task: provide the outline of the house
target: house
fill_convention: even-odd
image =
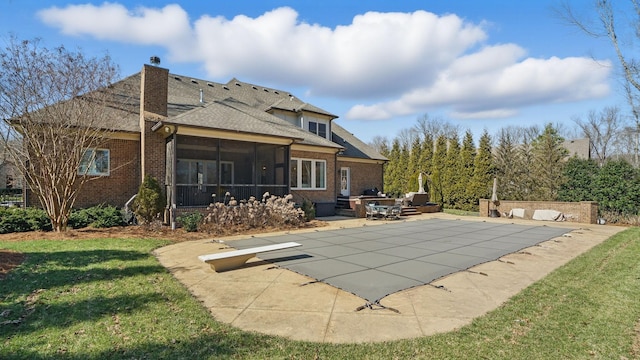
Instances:
[[[161,67],[145,65],[141,72],[128,77],[113,85],[115,90],[133,88],[136,95],[129,100],[126,116],[119,110],[112,123],[113,131],[103,148],[89,150],[81,171],[97,178],[85,184],[76,202],[76,208],[106,203],[122,207],[136,192],[145,175],[154,176],[165,188],[169,208],[180,212],[203,208],[215,201],[222,201],[227,192],[236,199],[261,198],[264,193],[281,196],[291,193],[295,202],[309,201],[315,205],[317,216],[334,215],[337,196],[359,195],[366,189],[383,186],[383,166],[387,159],[334,122],[337,116],[325,110],[303,101],[288,92],[247,83],[234,79],[224,84],[173,74]]]
[[[565,140],[562,145],[563,147],[567,149],[568,153],[568,157],[572,157],[575,156],[580,159],[591,159],[591,144],[589,138],[583,138],[581,139]]]
[[[16,164],[8,160],[0,161],[0,189],[22,189],[22,180],[19,174]]]

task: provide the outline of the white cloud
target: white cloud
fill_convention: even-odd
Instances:
[[[346,118],[355,119],[388,119],[397,116],[423,112],[436,108],[448,108],[452,117],[462,119],[504,118],[516,115],[518,108],[540,104],[563,103],[604,97],[610,93],[608,82],[611,65],[610,61],[600,61],[598,65],[591,58],[556,58],[542,59],[528,58],[521,60],[512,55],[523,52],[511,45],[506,45],[507,49],[488,48],[470,56],[461,58],[451,64],[450,68],[442,72],[437,80],[430,84],[410,90],[394,100],[367,105],[360,104],[352,107],[346,114]],[[485,52],[494,55],[502,54],[492,62]],[[481,59],[489,59],[488,64]]]
[[[89,4],[77,5],[70,5],[64,8],[52,7],[38,12],[39,18],[48,25],[59,28],[64,34],[80,36],[87,35],[102,39],[138,44],[167,46],[176,41],[184,41],[191,38],[191,32],[188,14],[178,5],[168,5],[161,9],[140,7],[131,12],[122,5],[113,3],[105,3],[99,6]]]
[[[559,102],[569,102],[605,96],[609,92],[608,79],[610,68],[595,65],[591,58],[527,58],[525,49],[515,44],[487,45],[484,24],[470,23],[453,14],[439,16],[425,11],[409,13],[391,13],[369,12],[354,17],[351,23],[333,28],[301,21],[297,12],[289,7],[278,8],[254,18],[242,15],[229,19],[204,15],[192,21],[180,5],[168,5],[162,8],[141,7],[130,10],[119,4],[105,3],[101,5],[70,5],[63,8],[53,7],[38,12],[42,21],[66,34],[137,44],[160,46],[167,49],[170,60],[178,62],[199,62],[215,78],[243,77],[289,87],[307,87],[309,94],[370,101],[352,107],[345,117],[356,119],[385,119],[429,111],[434,108],[447,108],[453,116],[464,118],[511,116],[522,106]]]

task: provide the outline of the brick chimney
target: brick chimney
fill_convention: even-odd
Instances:
[[[154,176],[162,186],[164,181],[165,163],[165,141],[163,136],[151,130],[153,125],[167,118],[168,86],[168,69],[158,67],[149,65],[144,65],[141,72],[140,116],[141,142],[141,181],[147,175]]]

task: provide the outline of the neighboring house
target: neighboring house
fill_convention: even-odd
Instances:
[[[568,150],[568,156],[571,157],[575,156],[581,159],[591,159],[590,142],[590,138],[581,138],[583,139],[565,140],[562,145]]]
[[[383,166],[387,159],[334,122],[336,115],[300,100],[288,92],[246,83],[234,79],[224,84],[169,73],[167,69],[145,65],[140,73],[128,77],[113,85],[114,89],[138,89],[140,94],[129,101],[129,116],[113,118],[113,132],[104,148],[88,150],[87,163],[80,169],[98,177],[84,184],[75,207],[85,207],[105,203],[121,207],[136,193],[144,175],[153,175],[165,188],[169,207],[179,212],[204,207],[215,201],[223,201],[227,192],[239,200],[254,196],[260,200],[265,192],[275,195],[292,194],[296,202],[310,201],[315,204],[317,216],[334,215],[337,196],[359,195],[366,189],[383,186]]]
[[[22,178],[17,168],[13,162],[6,160],[0,164],[0,189],[22,189]]]

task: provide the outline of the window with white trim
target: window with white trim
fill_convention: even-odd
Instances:
[[[292,189],[317,190],[326,190],[326,160],[308,159],[302,159],[292,158],[290,166],[290,185]]]
[[[110,151],[107,149],[86,149],[83,155],[78,168],[78,175],[101,176],[109,176],[110,172]]]

